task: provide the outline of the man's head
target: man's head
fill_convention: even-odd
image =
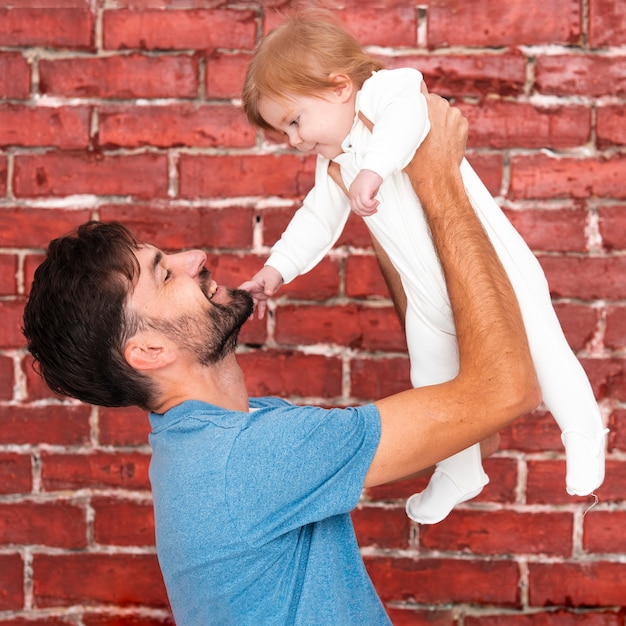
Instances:
[[[24,334],[39,371],[51,390],[94,404],[108,406],[137,406],[150,409],[158,405],[160,391],[150,371],[162,366],[156,346],[166,340],[181,353],[187,354],[200,365],[215,363],[234,350],[239,330],[252,311],[252,300],[247,292],[218,289],[204,266],[206,255],[200,251],[189,251],[167,256],[154,247],[142,245],[122,224],[90,222],[80,226],[75,232],[50,242],[45,260],[36,271],[29,299],[24,312]]]

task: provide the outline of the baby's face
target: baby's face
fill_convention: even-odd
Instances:
[[[279,132],[284,133],[291,145],[300,151],[318,154],[332,160],[342,152],[341,144],[351,130],[355,113],[353,98],[345,98],[341,90],[329,89],[318,96],[310,96],[291,94],[279,100],[262,97],[259,101],[259,111],[264,120]]]

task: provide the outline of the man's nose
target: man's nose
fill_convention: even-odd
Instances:
[[[189,250],[173,255],[177,258],[175,260],[179,265],[180,268],[192,277],[196,277],[205,265],[206,263],[207,257],[206,253],[200,250]]]

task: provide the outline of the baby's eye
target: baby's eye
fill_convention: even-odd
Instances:
[[[289,125],[292,126],[296,126],[296,128],[299,124],[299,118],[295,118],[297,119],[292,120]]]

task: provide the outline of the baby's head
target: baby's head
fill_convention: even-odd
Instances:
[[[383,64],[363,51],[356,39],[349,34],[329,12],[309,8],[295,15],[269,33],[256,50],[248,68],[243,90],[243,107],[250,123],[262,129],[271,130],[271,126],[263,119],[258,110],[258,104],[261,97],[279,100],[290,95],[320,96],[337,85],[332,76],[339,74],[348,76],[358,90],[373,71],[382,70]]]

